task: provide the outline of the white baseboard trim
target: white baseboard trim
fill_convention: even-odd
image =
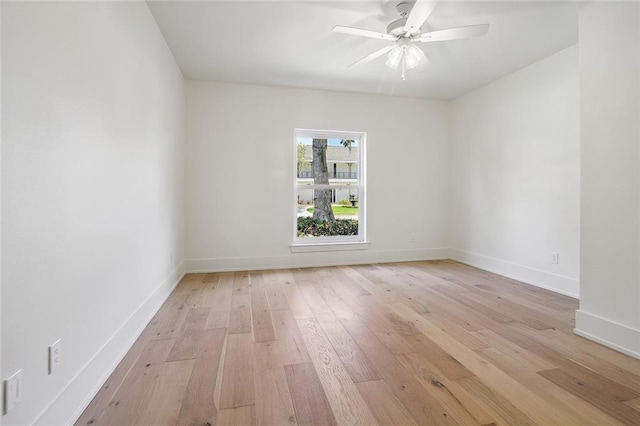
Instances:
[[[450,249],[451,259],[494,273],[542,288],[579,299],[579,281],[575,279],[539,270],[486,256],[457,249]]]
[[[597,315],[586,312],[579,309],[576,313],[576,327],[573,329],[576,334],[630,356],[636,358],[640,359],[640,330],[606,319]],[[607,336],[605,338],[599,336]]]
[[[226,258],[192,259],[185,261],[185,272],[191,273],[238,271],[296,268],[303,267],[316,267],[375,263],[433,260],[450,258],[448,248],[434,248],[432,249],[422,249],[387,251],[357,250],[358,251],[338,252],[294,253],[290,255],[257,257]]]
[[[53,401],[41,414],[35,424],[49,425],[56,424],[70,425],[74,424],[127,353],[144,329],[166,300],[185,274],[183,262],[170,273],[167,277],[149,296],[125,322],[105,343],[60,392]]]

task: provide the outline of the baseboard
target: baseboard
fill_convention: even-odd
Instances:
[[[451,259],[494,273],[542,288],[579,299],[579,281],[575,279],[539,270],[478,254],[456,249],[450,249]]]
[[[640,330],[621,324],[617,323],[594,314],[589,313],[579,309],[576,313],[576,325],[574,332],[579,335],[630,356],[636,358],[640,359]],[[607,336],[605,338],[599,336]]]
[[[292,253],[292,255],[256,257],[227,258],[193,259],[185,261],[185,271],[189,273],[260,270],[306,267],[314,267],[394,262],[445,259],[449,258],[449,248],[434,248],[432,249],[422,249],[387,251],[362,250],[343,252]]]
[[[62,424],[69,425],[74,424],[129,350],[147,325],[180,281],[184,275],[184,262],[175,269],[167,277],[95,354],[92,358],[67,385],[61,391],[50,405],[42,412],[35,424]]]

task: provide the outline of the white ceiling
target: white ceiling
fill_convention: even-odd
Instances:
[[[578,2],[472,1],[440,1],[422,31],[477,24],[490,23],[488,36],[472,39],[420,44],[431,63],[408,71],[406,81],[402,81],[399,70],[391,70],[384,65],[385,55],[369,63],[347,68],[349,64],[385,46],[387,42],[331,32],[334,25],[353,26],[384,32],[388,23],[398,18],[395,7],[399,0],[339,1],[162,1],[148,0],[149,6],[186,79],[222,81],[403,96],[451,99],[490,82],[576,43],[578,39]]]

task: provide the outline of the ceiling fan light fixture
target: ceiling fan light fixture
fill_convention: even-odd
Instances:
[[[404,54],[404,46],[395,46],[390,52],[387,59],[386,64],[389,68],[397,69],[401,61]]]
[[[417,66],[421,60],[425,59],[425,56],[422,50],[413,44],[403,43],[392,48],[387,59],[386,64],[388,67],[395,70],[402,64],[403,76],[406,69],[411,69]]]
[[[424,52],[416,46],[411,44],[406,47],[404,52],[405,58],[405,64],[407,69],[411,69],[417,66],[419,62],[425,58]]]

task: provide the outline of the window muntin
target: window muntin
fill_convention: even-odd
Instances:
[[[294,140],[296,149],[294,195],[295,214],[293,239],[295,244],[314,244],[360,242],[365,242],[365,218],[364,157],[365,134],[361,132],[310,130],[295,129]],[[327,216],[328,209],[333,213],[333,217]]]

